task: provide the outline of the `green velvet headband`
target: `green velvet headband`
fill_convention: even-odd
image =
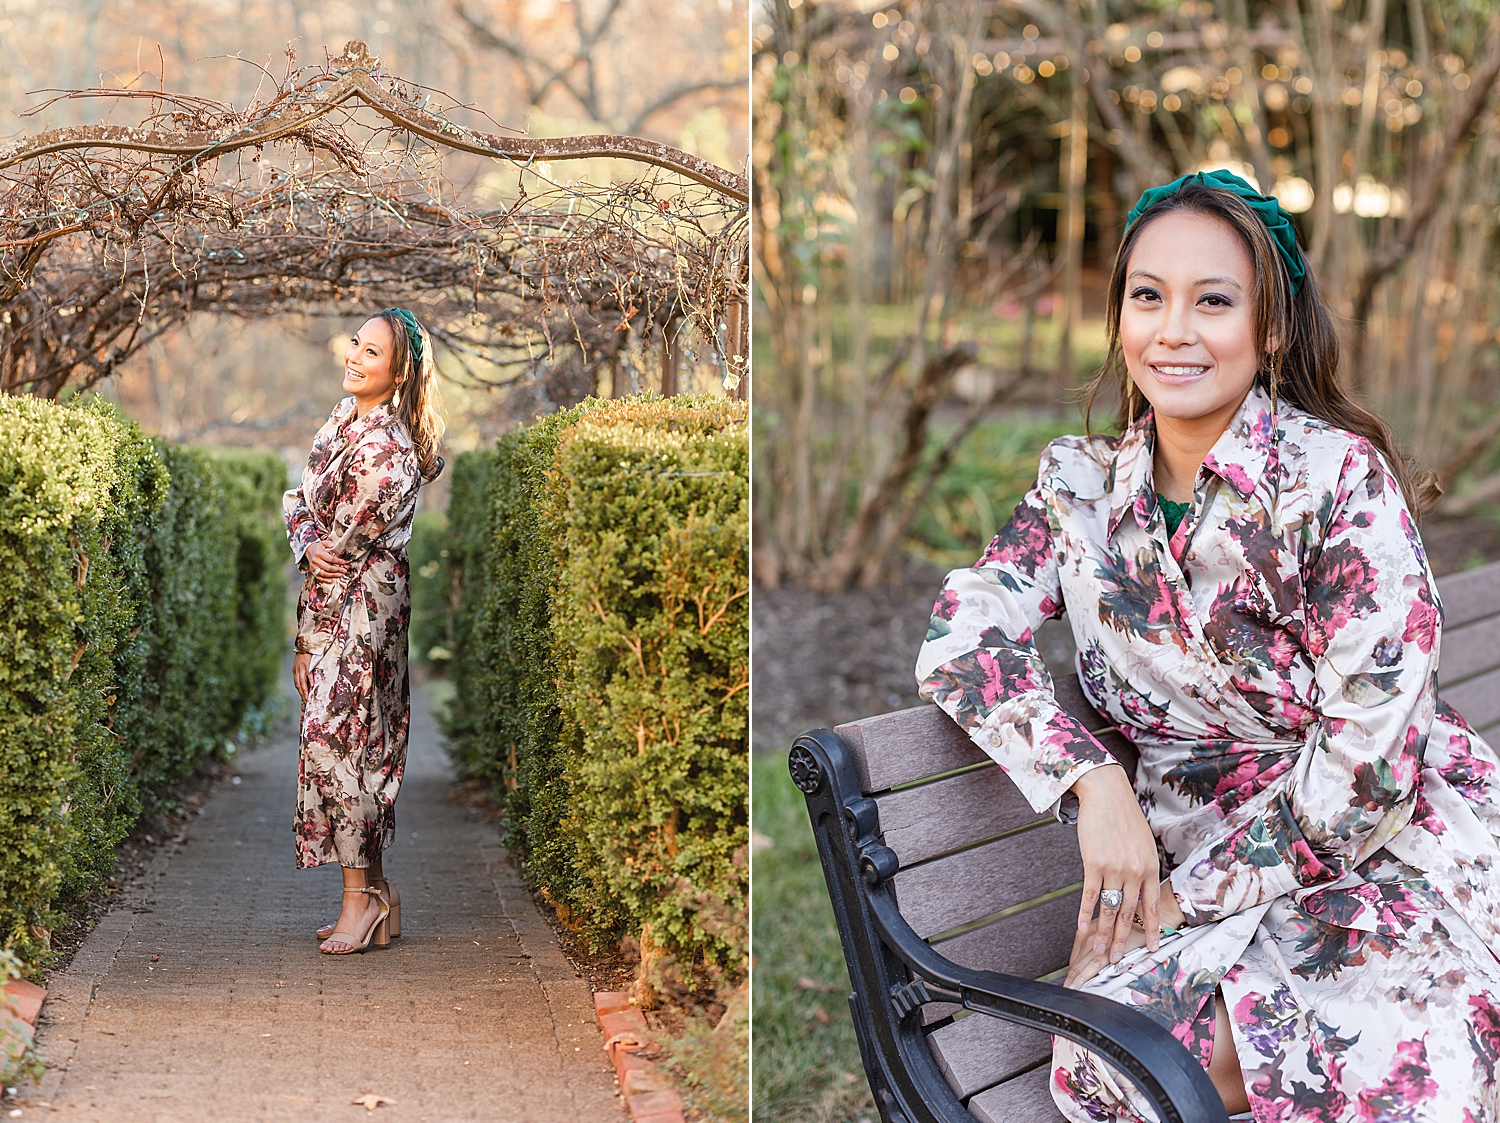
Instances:
[[[1299,292],[1306,274],[1306,265],[1297,246],[1295,227],[1276,199],[1260,195],[1243,179],[1227,171],[1216,170],[1186,175],[1168,184],[1146,190],[1127,216],[1126,230],[1147,211],[1158,203],[1175,195],[1186,184],[1192,182],[1230,192],[1244,200],[1260,217],[1269,231],[1288,270],[1293,293]]]
[[[413,372],[420,372],[423,359],[423,344],[421,330],[413,313],[406,308],[382,308],[382,313],[394,314],[401,322],[405,329],[413,356]]]

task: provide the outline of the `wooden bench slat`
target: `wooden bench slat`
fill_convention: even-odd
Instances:
[[[922,1025],[927,1026],[966,1009],[961,1004],[938,1002],[931,1002],[923,1005],[918,1013]]]
[[[928,1045],[951,1088],[962,1099],[1009,1080],[1051,1058],[1051,1034],[983,1014],[972,1014],[929,1034]]]
[[[879,819],[885,844],[895,851],[903,867],[1041,819],[996,765],[921,786],[879,796]]]
[[[1072,935],[1080,906],[1081,892],[1073,892],[1059,899],[935,945],[937,951],[947,959],[961,966],[1035,978],[1067,966],[1071,951]]]
[[[1456,628],[1471,621],[1494,614],[1500,603],[1500,561],[1473,570],[1447,575],[1439,580],[1439,595],[1443,605],[1446,628]]]
[[[848,747],[858,773],[862,792],[869,794],[991,760],[938,706],[924,705],[877,716],[836,727],[834,731]],[[871,755],[865,750],[866,739],[879,750]]]
[[[1049,1063],[977,1095],[968,1104],[969,1112],[982,1123],[1064,1123],[1064,1118],[1053,1100],[1050,1089],[1051,1067]]]
[[[1445,628],[1442,636],[1439,672],[1439,690],[1500,666],[1500,614],[1476,621],[1455,629]]]
[[[1467,680],[1449,689],[1440,691],[1441,698],[1455,709],[1474,729],[1481,732],[1500,719],[1500,668]]]
[[[925,938],[1082,880],[1083,870],[1074,828],[1054,823],[899,872],[894,879],[896,898],[902,915],[921,938]]]
[[[836,726],[834,730],[850,751],[864,794],[872,794],[991,760],[938,706],[923,705]],[[1074,674],[1055,677],[1054,692],[1058,705],[1076,716],[1091,731],[1112,729],[1108,720],[1091,708]],[[1116,733],[1100,734],[1100,739],[1133,775],[1137,759],[1133,745]],[[879,748],[873,752],[866,749],[866,741]]]

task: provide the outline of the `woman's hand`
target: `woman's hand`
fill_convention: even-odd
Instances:
[[[1138,912],[1145,926],[1144,942],[1154,951],[1159,944],[1159,862],[1156,844],[1123,767],[1106,765],[1087,772],[1072,786],[1079,799],[1078,838],[1085,876],[1077,930],[1093,932],[1093,954],[1103,956],[1108,948],[1108,962],[1115,963],[1125,954],[1134,929],[1132,919]],[[1105,907],[1100,891],[1119,890],[1120,900],[1118,907]],[[1098,922],[1092,921],[1096,902],[1101,907]]]
[[[305,556],[309,564],[309,570],[316,579],[325,582],[330,582],[346,576],[352,565],[330,548],[325,541],[319,540],[307,548]]]
[[[1078,929],[1070,958],[1069,970],[1063,985],[1070,988],[1080,987],[1095,976],[1111,961],[1111,957],[1096,951],[1094,947],[1099,922],[1095,920],[1086,928]],[[1179,929],[1185,926],[1185,920],[1168,879],[1159,885],[1161,923],[1170,928]],[[1146,931],[1134,923],[1132,918],[1132,924],[1122,955],[1138,948],[1159,943],[1159,939],[1149,940]],[[1157,950],[1154,945],[1149,950]]]
[[[1069,969],[1063,985],[1070,989],[1080,987],[1097,975],[1112,961],[1111,956],[1095,950],[1096,929],[1100,921],[1092,921],[1089,926],[1077,932],[1070,958]],[[1134,950],[1147,944],[1146,933],[1133,924],[1124,944],[1124,951]]]
[[[304,703],[306,702],[310,689],[310,665],[311,655],[305,652],[299,652],[294,655],[292,671],[295,687]]]

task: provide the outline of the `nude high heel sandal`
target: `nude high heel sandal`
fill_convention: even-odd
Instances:
[[[400,920],[400,897],[387,878],[380,878],[373,883],[381,890],[390,909],[389,926],[389,936],[393,939],[401,936]],[[330,937],[335,929],[335,924],[326,924],[315,931],[316,938],[321,941]]]
[[[379,911],[378,916],[365,933],[362,940],[349,933],[336,932],[330,933],[329,939],[337,937],[341,942],[351,946],[342,951],[327,951],[320,948],[322,954],[339,955],[366,951],[370,946],[383,947],[389,944],[388,922],[391,910],[379,889],[373,886],[345,887],[344,893],[368,894],[374,897]]]

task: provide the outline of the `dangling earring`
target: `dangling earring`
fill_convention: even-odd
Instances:
[[[1276,412],[1278,400],[1278,366],[1276,354],[1272,352],[1269,356],[1270,367],[1268,380],[1273,414]]]

